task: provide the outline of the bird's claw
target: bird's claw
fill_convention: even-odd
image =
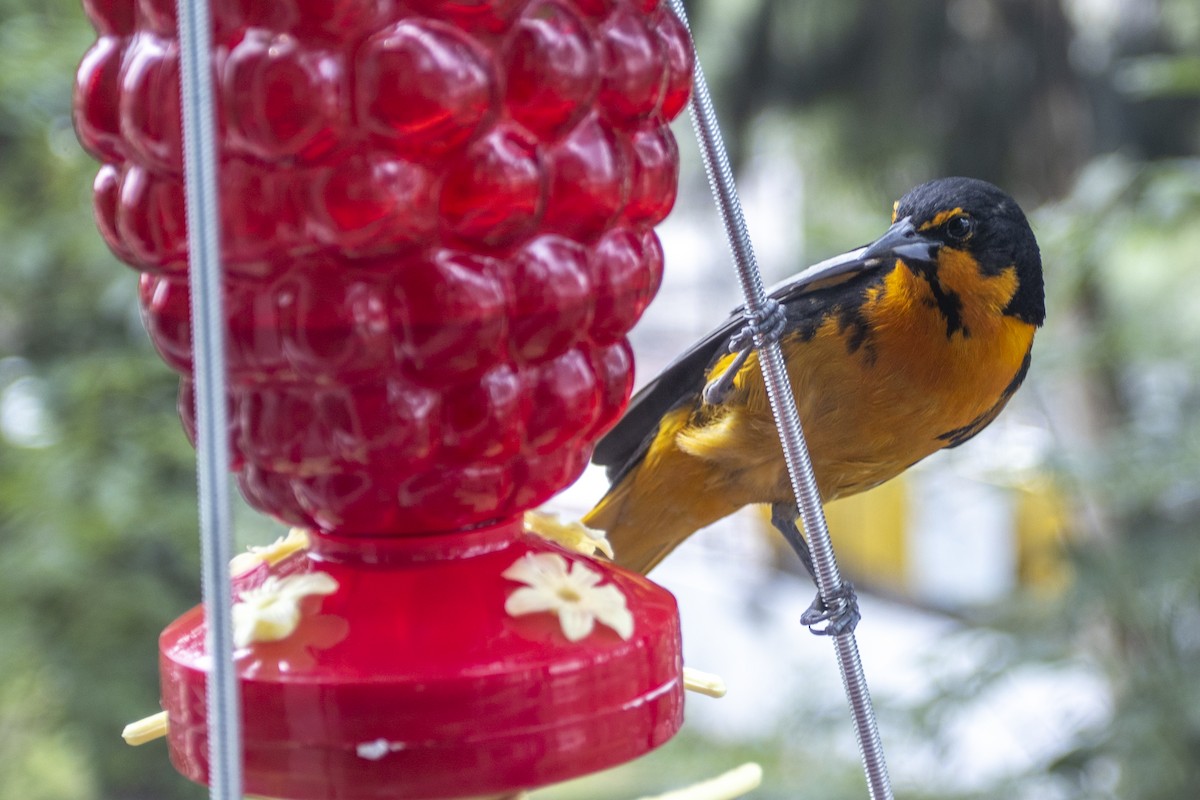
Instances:
[[[856,593],[849,582],[843,582],[840,588],[830,596],[829,602],[819,593],[810,606],[801,616],[800,620],[814,635],[829,636],[839,636],[852,633],[861,619]],[[823,622],[827,623],[823,629],[813,627]]]
[[[731,337],[728,347],[729,352],[745,351],[753,347],[755,337],[761,335],[765,342],[777,341],[782,335],[786,327],[786,316],[780,303],[772,298],[766,297],[759,313],[745,311],[746,323]]]
[[[728,352],[738,354],[732,363],[718,376],[706,384],[702,391],[703,402],[707,405],[719,405],[727,399],[733,388],[735,376],[740,372],[754,346],[754,338],[760,334],[766,342],[777,341],[786,329],[786,316],[781,305],[775,300],[767,297],[761,310],[757,313],[746,312],[746,321],[742,328],[732,335],[727,346]]]

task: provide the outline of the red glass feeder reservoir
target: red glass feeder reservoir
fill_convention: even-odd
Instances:
[[[234,579],[235,604],[262,623],[238,643],[248,793],[295,800],[493,797],[591,772],[640,755],[671,737],[683,720],[678,616],[672,596],[645,579],[523,533],[520,516],[576,479],[593,443],[620,415],[632,386],[632,356],[625,337],[659,287],[663,254],[653,229],[674,203],[679,158],[667,124],[682,110],[690,89],[691,47],[685,30],[660,0],[212,0],[232,469],[248,502],[282,521],[312,530],[312,547]],[[79,68],[74,112],[80,141],[102,164],[94,184],[99,231],[117,256],[139,271],[145,323],[161,356],[182,375],[180,406],[186,429],[193,432],[190,328],[179,97],[179,49],[173,0],[83,0],[99,36]],[[198,607],[171,624],[160,640],[162,689],[172,761],[189,779],[207,780],[204,619]],[[517,607],[539,590],[571,603],[576,589],[553,583],[568,573],[624,610],[617,623],[600,613],[587,633],[552,611]]]

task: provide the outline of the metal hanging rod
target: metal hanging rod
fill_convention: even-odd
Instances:
[[[755,333],[755,344],[802,522],[811,550],[818,590],[828,605],[832,605],[844,586],[836,562],[812,466],[779,343]],[[695,57],[693,93],[689,108],[709,182],[729,238],[749,318],[762,318],[767,308],[767,299],[722,136],[698,55]],[[871,698],[854,636],[852,632],[833,637],[837,658],[855,727],[871,800],[893,800],[893,794]],[[682,0],[670,0],[671,8],[685,26],[689,27]]]
[[[207,0],[178,0],[178,21],[181,64],[181,87],[189,258],[189,279],[193,333],[193,359],[196,403],[197,473],[201,535],[202,592],[207,630],[206,648],[212,662],[207,681],[207,703],[210,796],[215,800],[241,800],[243,784],[242,743],[239,684],[234,664],[229,563],[233,550],[228,469],[229,464],[221,274],[214,104],[211,63],[211,24]]]

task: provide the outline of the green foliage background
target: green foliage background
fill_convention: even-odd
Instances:
[[[765,135],[786,139],[804,167],[810,202],[805,227],[814,257],[871,232],[882,199],[936,174],[968,173],[1008,186],[1033,214],[1047,266],[1051,322],[1039,342],[1030,391],[1040,396],[1058,440],[1056,468],[1076,510],[1073,588],[1051,608],[1033,601],[976,621],[1010,633],[1017,645],[996,668],[1085,657],[1102,666],[1117,704],[1109,725],[1065,746],[1061,759],[972,798],[1031,797],[1049,780],[1063,799],[1186,800],[1200,795],[1200,371],[1200,7],[1192,0],[846,0],[698,0],[690,5],[702,52],[735,153],[744,161]],[[0,797],[28,800],[163,800],[203,796],[171,771],[161,754],[126,748],[116,735],[125,720],[157,705],[155,641],[162,626],[197,599],[193,457],[175,418],[175,379],[152,353],[136,314],[134,275],[110,257],[91,224],[90,183],[95,166],[74,142],[69,102],[75,64],[94,38],[74,0],[0,0],[0,409],[23,424],[0,432]],[[629,796],[693,779],[712,758],[754,758],[767,764],[769,782],[756,797],[863,797],[857,765],[828,758],[819,750],[823,721],[807,719],[805,737],[788,732],[735,746],[685,735],[643,765],[631,765],[598,788],[566,787],[563,797]],[[936,702],[907,724],[938,737]],[[929,786],[900,788],[902,798],[949,798],[957,795]],[[947,687],[941,703],[954,703],[964,687]]]

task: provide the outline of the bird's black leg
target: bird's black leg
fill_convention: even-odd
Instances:
[[[753,349],[747,348],[740,351],[727,369],[723,371],[721,375],[707,383],[702,391],[703,402],[708,405],[719,405],[727,399],[733,387],[735,377],[741,369]]]
[[[851,583],[843,581],[839,590],[828,601],[819,593],[799,620],[815,634],[837,636],[853,632],[861,618],[855,593]],[[773,526],[781,533],[797,554],[811,578],[816,581],[815,571],[810,550],[806,541],[796,524],[798,510],[793,503],[776,503],[771,506],[772,513],[771,518]],[[824,628],[819,629],[812,627],[823,622],[827,623]]]
[[[815,572],[810,550],[806,541],[796,524],[798,509],[794,503],[776,503],[771,505],[771,523],[781,533],[798,556],[809,575],[815,580]]]

